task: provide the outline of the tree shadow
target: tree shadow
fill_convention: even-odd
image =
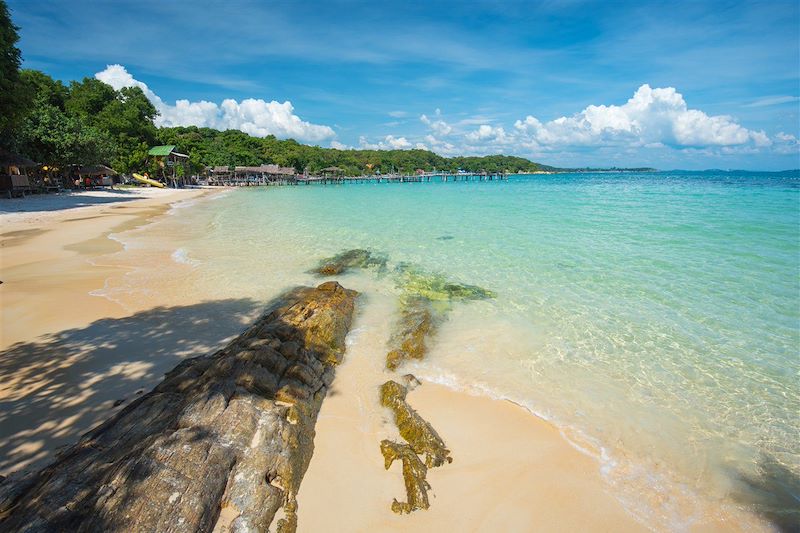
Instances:
[[[243,330],[263,309],[263,303],[248,299],[227,299],[177,307],[159,307],[123,318],[97,320],[88,326],[45,335],[31,342],[17,343],[0,353],[0,474],[5,475],[21,468],[37,468],[52,459],[59,448],[74,443],[80,436],[159,383],[164,375],[184,359],[209,353]]]
[[[146,198],[126,189],[115,189],[107,192],[114,194],[96,196],[84,191],[69,191],[45,195],[46,201],[42,200],[37,196],[30,196],[23,198],[14,198],[10,199],[0,198],[0,214],[33,212],[38,211],[52,211],[131,201]]]
[[[746,474],[739,472],[733,472],[733,478],[736,483],[733,496],[742,503],[753,508],[761,515],[771,522],[779,531],[789,533],[800,533],[800,477],[788,469],[773,457],[765,454],[757,464],[757,474]]]

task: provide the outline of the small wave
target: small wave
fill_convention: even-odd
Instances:
[[[553,425],[565,441],[578,452],[597,461],[601,478],[613,488],[612,493],[630,515],[649,528],[659,530],[687,531],[703,512],[704,505],[697,500],[698,495],[688,486],[672,480],[668,473],[662,473],[625,457],[617,457],[615,453],[579,428],[564,423],[556,416],[540,409],[528,400],[514,397],[480,381],[462,379],[454,373],[426,362],[411,364],[409,370],[416,376],[426,381],[438,384],[458,392],[510,402],[524,409],[533,415]],[[651,494],[654,496],[644,501],[641,494]],[[687,513],[687,506],[693,510]]]

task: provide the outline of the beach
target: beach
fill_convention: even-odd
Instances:
[[[1,205],[3,223],[0,244],[0,296],[2,304],[0,474],[43,466],[59,450],[157,384],[165,373],[183,359],[212,352],[247,326],[280,290],[297,282],[315,284],[315,277],[295,267],[302,262],[276,232],[268,238],[244,231],[237,237],[241,246],[264,246],[276,271],[242,274],[232,258],[225,273],[239,281],[219,284],[221,273],[202,271],[214,251],[224,261],[233,252],[190,233],[216,231],[230,194],[251,194],[246,191],[216,193],[205,190],[149,190],[88,196],[32,198]],[[362,291],[344,360],[320,411],[310,466],[300,486],[298,519],[300,531],[435,530],[450,526],[463,530],[559,530],[634,531],[674,529],[676,515],[657,512],[667,498],[671,512],[681,516],[681,528],[691,531],[736,531],[768,529],[763,521],[726,501],[710,500],[698,510],[693,499],[671,491],[638,494],[638,505],[631,505],[631,496],[610,481],[601,444],[580,437],[511,401],[432,379],[433,369],[412,365],[396,374],[385,369],[386,347],[390,340],[397,295],[379,289],[385,281],[361,274],[348,274],[336,279],[343,285]],[[406,372],[416,373],[422,384],[409,393],[408,402],[434,426],[453,454],[453,463],[429,470],[431,508],[401,516],[391,512],[392,498],[405,499],[399,464],[386,471],[379,447],[382,438],[399,438],[386,410],[380,407],[378,389],[387,379],[396,379]],[[455,341],[464,342],[464,331],[450,326],[475,320],[468,309],[481,309],[482,302],[453,308],[435,348],[456,353]],[[315,256],[341,247],[332,233]],[[282,225],[272,218],[264,227],[275,230]]]

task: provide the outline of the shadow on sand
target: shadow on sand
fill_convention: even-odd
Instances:
[[[231,337],[240,333],[264,309],[264,303],[246,299],[228,299],[178,307],[160,307],[119,319],[101,319],[82,329],[72,329],[40,337],[36,341],[16,344],[0,353],[0,474],[5,475],[20,468],[40,467],[52,458],[59,447],[72,444],[84,433],[110,416],[140,394],[147,392],[183,359],[205,354],[219,347]]]
[[[31,196],[10,199],[0,198],[0,214],[33,212],[34,211],[54,211],[98,205],[131,201],[146,198],[127,189],[115,189],[107,192],[114,194],[96,196],[84,191],[68,191],[54,194]],[[46,203],[42,200],[47,197]]]

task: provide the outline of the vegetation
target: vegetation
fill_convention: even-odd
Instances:
[[[209,166],[254,166],[271,163],[293,168],[298,172],[316,173],[327,167],[338,167],[346,175],[442,170],[448,171],[531,172],[553,169],[519,157],[501,156],[445,158],[427,150],[341,150],[304,145],[292,140],[280,140],[272,136],[256,138],[237,130],[220,131],[209,128],[187,127],[157,128],[154,123],[158,111],[138,87],[117,90],[94,78],[72,81],[68,86],[40,71],[20,69],[21,55],[16,45],[19,37],[4,0],[0,0],[0,145],[48,165],[63,168],[69,165],[107,164],[123,174],[145,169],[147,149],[154,144],[173,144],[190,155],[189,172],[199,173]]]
[[[27,94],[20,82],[19,71],[21,56],[20,52],[16,45],[19,39],[18,28],[12,23],[8,8],[4,1],[0,0],[0,145],[8,143],[14,130],[19,123],[22,112],[27,106]]]
[[[279,140],[271,135],[264,138],[255,138],[237,130],[219,131],[212,128],[184,127],[162,128],[158,129],[158,137],[161,143],[178,145],[182,151],[189,153],[191,165],[196,172],[207,166],[221,166],[273,164],[294,168],[298,172],[308,171],[313,174],[329,167],[339,167],[345,175],[362,175],[377,172],[386,174],[395,172],[412,173],[419,169],[429,171],[434,169],[452,171],[487,171],[530,172],[554,169],[519,157],[497,155],[481,157],[462,157],[446,158],[425,150],[342,150],[301,144],[294,140]]]

